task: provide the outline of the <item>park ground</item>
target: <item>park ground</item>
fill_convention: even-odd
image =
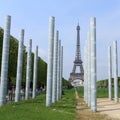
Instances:
[[[119,117],[120,109],[120,103],[116,104],[115,105],[114,101],[110,101],[106,98],[98,98],[97,101],[97,112],[93,112],[88,108],[86,103],[83,100],[83,89],[79,89],[79,87],[77,90],[73,89],[69,90],[65,90],[63,93],[65,94],[62,97],[62,99],[48,107],[45,106],[45,94],[41,94],[34,99],[30,99],[26,101],[24,100],[23,100],[20,102],[16,103],[12,102],[8,103],[0,108],[0,120],[120,120],[120,115]],[[101,94],[102,96],[103,94],[103,93]],[[106,93],[105,91],[103,92]]]
[[[120,120],[120,103],[116,104],[115,105],[114,101],[111,101],[107,98],[98,98],[97,101],[97,112],[95,112],[95,113],[90,110],[90,108],[88,108],[86,103],[83,100],[83,98],[79,97],[78,93],[76,90],[75,94],[77,102],[76,108],[77,112],[77,120]]]

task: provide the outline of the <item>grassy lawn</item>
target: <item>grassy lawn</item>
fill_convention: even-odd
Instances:
[[[45,107],[45,96],[44,94],[37,97],[38,98],[27,100],[29,101],[22,101],[18,103],[10,103],[1,107],[0,108],[0,120],[76,120],[76,102],[74,94],[74,89],[66,91],[65,91],[63,96],[61,100],[57,102],[50,107]]]
[[[55,103],[50,106],[52,107],[45,107],[45,94],[42,94],[38,96],[34,99],[29,99],[31,100],[25,101],[26,100],[16,103],[10,103],[5,105],[1,107],[0,108],[0,120],[76,120],[78,117],[77,113],[76,112],[76,103],[77,103],[74,92],[75,92],[74,89],[70,89],[72,90],[68,90],[64,91],[64,96],[63,94],[62,99]],[[81,108],[79,112],[80,116],[79,114],[79,118],[88,117],[92,119],[92,118],[96,118],[96,119],[97,120],[101,120],[97,118],[100,118],[104,120],[107,120],[105,116],[102,116],[97,113],[92,113],[94,112],[90,111],[86,104],[84,103],[83,98],[84,89],[82,88],[77,88],[78,93],[80,97],[81,98],[77,101],[80,102],[80,106]],[[107,88],[101,88],[97,89],[97,97],[108,97],[108,92]],[[103,119],[104,118],[106,119]]]
[[[108,98],[108,88],[97,88],[97,98]],[[78,88],[77,89],[78,92],[80,97],[83,98],[84,96],[84,88],[82,87]],[[112,88],[112,96],[114,99],[114,88]],[[118,94],[119,92],[119,99],[120,97],[120,88]]]
[[[76,88],[76,89],[80,98],[84,98],[84,88],[83,87],[80,87]]]
[[[97,88],[97,98],[108,98],[108,88]],[[114,99],[114,88],[112,88],[112,96]],[[119,94],[119,98],[120,96],[120,89],[118,90],[119,92],[118,91]]]

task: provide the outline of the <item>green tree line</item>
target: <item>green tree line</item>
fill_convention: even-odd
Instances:
[[[10,38],[10,43],[9,56],[9,60],[8,75],[8,85],[10,85],[10,84],[15,86],[16,82],[17,65],[18,49],[18,45],[19,43],[17,39],[11,35]],[[37,87],[41,87],[39,86],[43,85],[41,86],[46,85],[46,81],[47,67],[47,63],[44,61],[39,57],[38,58],[38,76]],[[22,82],[22,86],[25,87],[26,79],[26,69],[27,59],[27,55],[26,46],[24,46],[23,59],[23,69],[22,73],[23,71]],[[0,74],[1,72],[1,66],[2,52],[3,38],[3,34],[4,32],[2,28],[0,28]],[[32,88],[33,78],[33,73],[34,59],[34,55],[32,52],[32,67],[31,82],[31,86]]]
[[[104,79],[106,80],[101,80],[97,82],[97,86],[100,87],[108,87],[108,79]],[[118,77],[118,85],[120,88],[120,77]],[[114,78],[112,78],[112,86],[114,86]]]
[[[69,81],[64,78],[62,78],[62,83],[63,89],[69,89],[73,88],[73,87]]]

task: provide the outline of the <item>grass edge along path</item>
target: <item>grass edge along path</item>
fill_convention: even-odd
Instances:
[[[90,110],[90,109],[84,101],[83,99],[83,91],[82,93],[83,89],[79,88],[77,88],[76,90],[75,88],[75,93],[77,104],[76,103],[77,115],[77,120],[115,120],[113,119],[108,117],[107,115],[98,113],[99,112],[95,112],[95,113]],[[82,96],[82,97],[78,97],[81,96]]]
[[[64,91],[64,96],[63,94],[62,99],[55,103],[50,107],[46,107],[45,104],[45,94],[40,95],[38,96],[34,99],[30,99],[26,101],[24,100],[20,102],[16,103],[10,103],[5,105],[1,107],[0,108],[0,120],[76,120],[76,102],[74,94],[74,89],[70,90],[68,90]]]

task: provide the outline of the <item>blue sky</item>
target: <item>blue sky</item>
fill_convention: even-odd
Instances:
[[[29,39],[33,39],[33,52],[37,44],[39,47],[39,56],[45,60],[47,62],[48,40],[48,22],[49,16],[55,16],[55,29],[59,31],[59,35],[60,33],[59,39],[61,39],[63,47],[64,47],[64,76],[67,80],[69,78],[69,74],[72,70],[73,66],[73,62],[75,58],[76,42],[76,25],[79,23],[81,29],[80,33],[81,35],[80,40],[81,38],[81,49],[82,59],[83,61],[83,57],[85,41],[87,38],[87,33],[89,30],[89,25],[90,17],[92,16],[96,17],[97,27],[96,26],[97,34],[97,75],[98,79],[103,79],[107,78],[107,58],[108,46],[110,45],[112,46],[114,40],[118,40],[118,45],[119,46],[120,46],[120,40],[119,42],[120,36],[120,0],[33,0],[0,0],[0,26],[3,27],[4,25],[4,19],[6,15],[11,15],[12,17],[11,30],[11,34],[17,38],[18,40],[21,28],[25,29],[25,40],[24,44],[27,45]],[[120,55],[118,46],[118,48],[118,59]],[[120,69],[120,64],[119,66]],[[119,62],[120,63],[120,59]]]

